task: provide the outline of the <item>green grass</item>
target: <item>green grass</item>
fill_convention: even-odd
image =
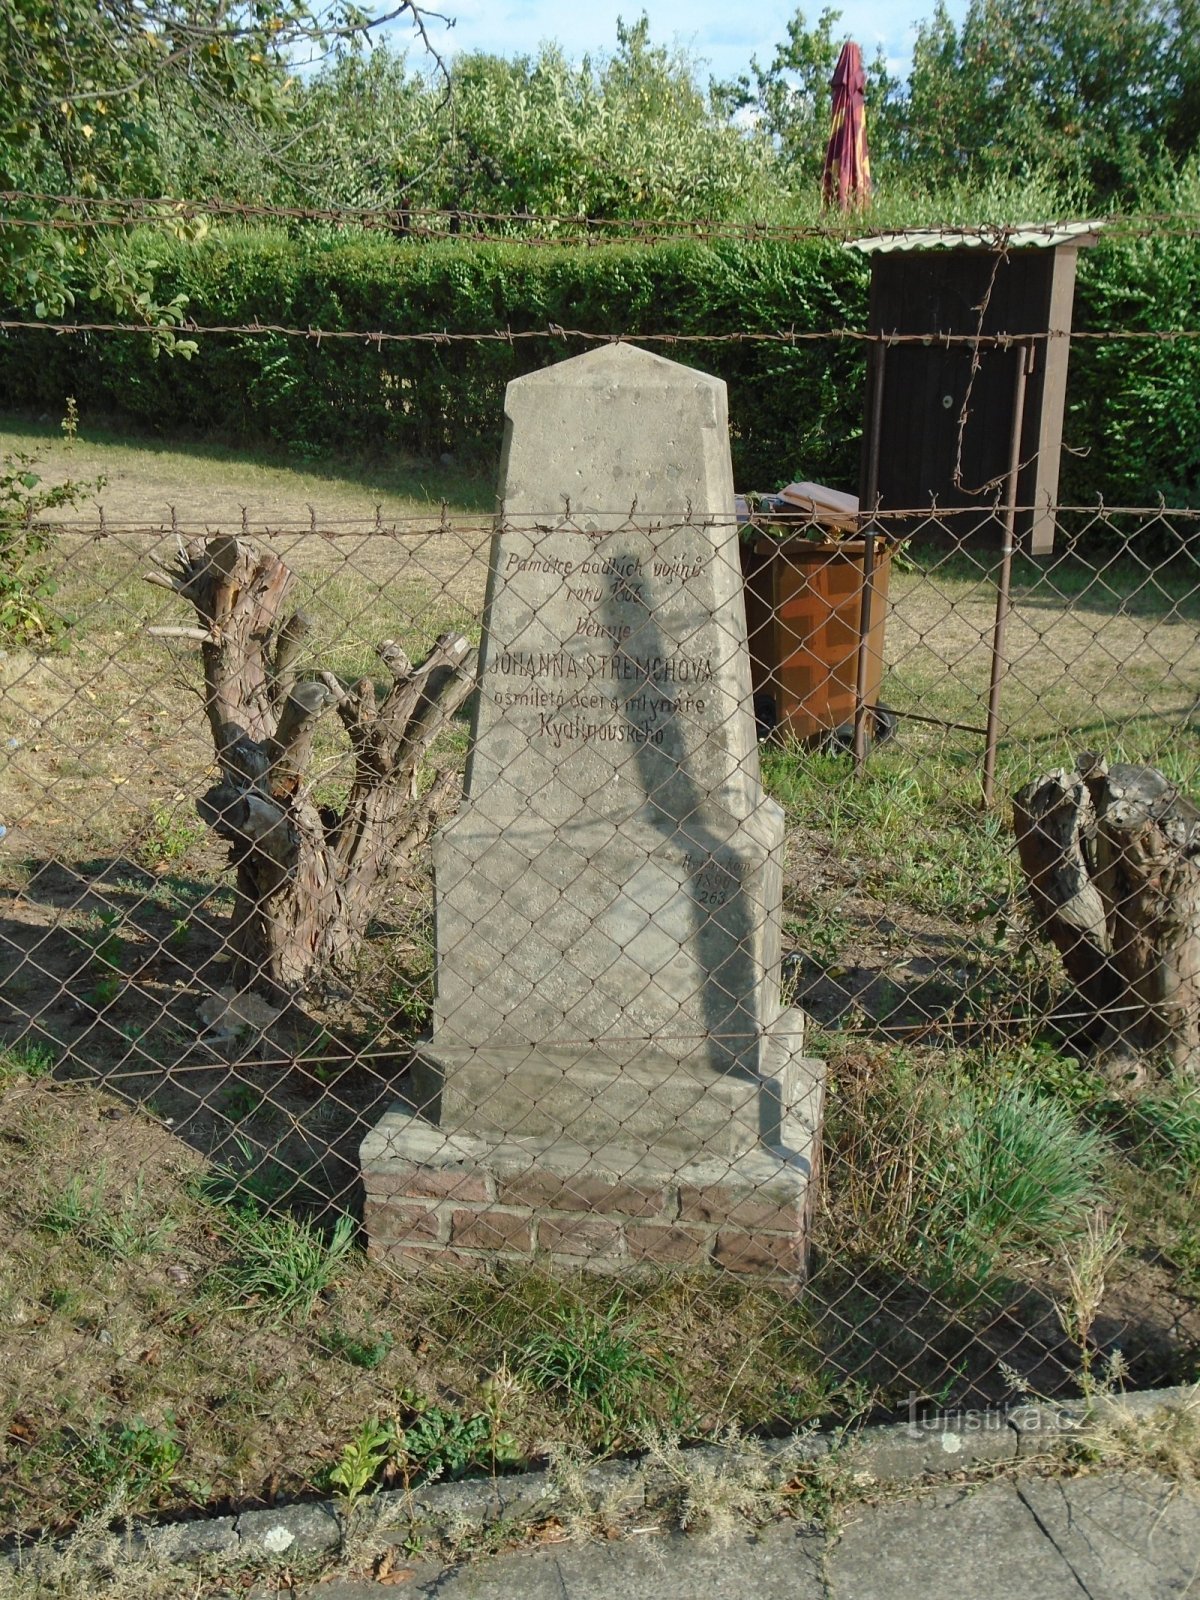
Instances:
[[[366,455],[359,461],[317,456],[300,461],[269,445],[248,449],[211,440],[163,440],[86,417],[70,442],[59,426],[11,413],[0,417],[0,452],[24,451],[39,458],[43,480],[50,485],[69,477],[79,482],[104,477],[105,486],[98,496],[110,522],[167,517],[173,504],[182,521],[195,517],[238,522],[244,506],[253,519],[308,521],[310,503],[321,519],[354,517],[373,520],[378,506],[385,520],[447,505],[460,515],[491,511],[495,484],[489,472],[475,474],[389,452],[387,458]]]
[[[150,1507],[170,1491],[183,1456],[183,1448],[178,1439],[172,1418],[157,1426],[139,1417],[124,1423],[95,1424],[75,1440],[75,1466],[78,1476],[78,1505],[92,1504],[99,1494],[110,1501],[116,1510],[126,1513]]]
[[[654,1358],[644,1346],[645,1333],[619,1293],[601,1313],[582,1306],[560,1309],[548,1326],[529,1338],[516,1354],[516,1371],[557,1401],[578,1432],[606,1450],[618,1439],[631,1439],[664,1414],[664,1396],[668,1410],[682,1403],[676,1380],[661,1358]]]
[[[170,1216],[157,1216],[145,1198],[142,1178],[138,1176],[129,1195],[110,1199],[106,1193],[107,1174],[103,1171],[89,1180],[78,1174],[71,1176],[60,1193],[49,1202],[42,1215],[42,1227],[53,1237],[70,1237],[92,1250],[124,1263],[160,1254],[175,1231],[176,1223]]]
[[[353,1218],[342,1215],[326,1235],[313,1223],[286,1213],[266,1214],[251,1205],[229,1210],[219,1223],[231,1249],[231,1259],[219,1272],[214,1283],[220,1298],[240,1309],[253,1311],[277,1323],[307,1321],[321,1295],[352,1265],[355,1234]]]
[[[1109,1151],[1103,1135],[1080,1124],[1062,1104],[1017,1085],[994,1088],[966,1085],[946,1105],[936,1136],[929,1182],[935,1198],[924,1229],[926,1254],[936,1282],[955,1293],[991,1281],[1009,1253],[1022,1250],[1057,1253],[1070,1241],[1098,1201],[1101,1170]]]
[[[25,1079],[33,1081],[52,1075],[56,1062],[55,1052],[48,1045],[35,1041],[22,1041],[0,1049],[0,1086],[13,1079]]]

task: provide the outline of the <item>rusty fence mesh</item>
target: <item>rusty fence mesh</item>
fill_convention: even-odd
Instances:
[[[507,1471],[564,1449],[602,1453],[872,1416],[921,1417],[1108,1384],[1153,1385],[1194,1378],[1200,1326],[1197,847],[1200,554],[1191,510],[1057,507],[1054,552],[1014,555],[1003,601],[1003,516],[881,515],[836,534],[776,502],[740,507],[506,508],[503,518],[326,521],[315,513],[215,527],[147,507],[144,519],[46,523],[40,560],[61,630],[0,658],[2,854],[0,1158],[5,1211],[3,1507],[13,1531],[106,1515],[273,1502],[280,1495],[346,1489],[352,1449],[368,1484]],[[982,796],[990,743],[995,798]]]
[[[1200,515],[1189,507],[1005,506],[1021,476],[1017,432],[1010,472],[968,508],[842,511],[769,494],[540,501],[510,485],[498,516],[329,517],[306,505],[194,519],[157,503],[93,514],[44,496],[27,516],[11,461],[0,507],[0,1372],[0,1512],[5,1536],[335,1494],[685,1443],[892,1417],[930,1427],[953,1410],[1195,1379],[1200,1338],[1200,642]],[[611,356],[613,333],[323,330],[271,323],[178,327],[179,333],[364,342],[569,341]],[[655,350],[707,342],[866,341],[882,387],[883,335],[761,330],[644,334]],[[5,333],[134,339],[133,325],[9,318]],[[1061,338],[1195,340],[1195,331],[1088,330]],[[1007,348],[1014,336],[983,327],[987,295],[966,346]],[[1053,550],[1032,555],[1021,527],[1053,523]],[[108,226],[85,209],[29,226]]]

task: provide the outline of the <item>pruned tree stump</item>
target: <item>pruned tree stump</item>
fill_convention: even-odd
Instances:
[[[376,650],[392,681],[381,695],[369,678],[348,687],[328,671],[298,679],[297,662],[312,629],[304,611],[282,612],[295,577],[278,556],[232,536],[180,543],[176,563],[145,577],[193,604],[198,626],[150,630],[158,635],[199,641],[204,667],[204,700],[221,779],[196,804],[202,818],[228,843],[237,883],[231,943],[235,985],[258,987],[274,997],[292,997],[333,974],[351,971],[368,923],[397,867],[425,838],[457,775],[441,770],[423,795],[418,790],[420,766],[437,736],[474,687],[476,655],[465,636],[443,633],[421,666],[414,666],[398,643],[385,639]],[[334,708],[349,736],[355,769],[348,796],[339,812],[317,804],[311,792],[310,769],[316,723]]]
[[[1039,931],[1057,946],[1074,987],[1079,1031],[1089,1037],[1108,1076],[1126,1088],[1140,1086],[1155,1066],[1194,1075],[1200,1072],[1200,812],[1158,769],[1113,763],[1085,751],[1074,770],[1055,769],[1022,788],[1014,798],[1014,826],[1017,845]]]

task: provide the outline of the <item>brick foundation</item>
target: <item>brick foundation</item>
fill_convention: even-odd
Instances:
[[[449,1136],[400,1107],[389,1114],[362,1146],[366,1199],[365,1222],[371,1256],[411,1270],[435,1263],[486,1267],[500,1261],[522,1261],[556,1269],[621,1273],[711,1271],[796,1283],[805,1277],[811,1209],[816,1185],[809,1159],[759,1150],[734,1162],[688,1162],[671,1172],[643,1157],[632,1170],[621,1170],[622,1152],[594,1152],[557,1145],[535,1152],[464,1135]]]

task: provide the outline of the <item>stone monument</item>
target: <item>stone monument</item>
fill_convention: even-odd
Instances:
[[[395,1260],[532,1258],[608,1270],[644,1265],[723,1268],[795,1279],[804,1272],[823,1089],[823,1064],[803,1057],[803,1017],[779,1002],[783,811],[761,791],[723,382],[628,344],[614,344],[513,381],[507,390],[500,512],[491,552],[472,743],[461,809],[434,842],[437,961],[433,1029],[410,1073],[410,1103],[391,1109],[361,1147],[371,1252]]]

